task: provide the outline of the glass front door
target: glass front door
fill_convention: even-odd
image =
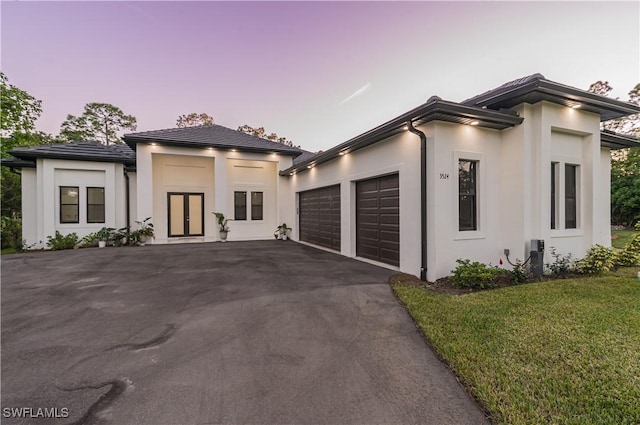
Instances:
[[[168,237],[204,236],[204,193],[168,193]]]

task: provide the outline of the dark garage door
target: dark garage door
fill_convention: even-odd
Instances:
[[[389,264],[399,266],[400,253],[399,238],[399,178],[397,174],[356,182],[356,221],[357,243],[356,250],[357,256],[375,260]]]
[[[340,251],[340,185],[333,186],[316,189],[299,193],[299,214],[300,240],[324,247]]]

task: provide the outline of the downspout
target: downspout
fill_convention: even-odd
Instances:
[[[124,175],[126,184],[125,185],[125,194],[126,216],[126,228],[127,236],[126,234],[127,243],[129,242],[130,222],[130,181],[129,176],[126,169],[124,169]]]
[[[427,264],[427,226],[426,222],[427,216],[427,190],[426,186],[427,170],[426,143],[427,139],[425,134],[421,131],[416,129],[413,125],[412,121],[408,119],[407,124],[408,131],[419,136],[420,138],[421,179],[421,251],[421,259],[420,278],[422,281],[426,281]]]

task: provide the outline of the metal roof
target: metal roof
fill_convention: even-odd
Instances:
[[[301,149],[268,140],[218,125],[201,126],[167,129],[127,134],[123,137],[125,143],[135,150],[137,143],[156,143],[176,146],[205,148],[209,147],[229,150],[235,149],[252,152],[274,152],[297,156],[302,153]]]

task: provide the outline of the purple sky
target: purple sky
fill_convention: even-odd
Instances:
[[[640,79],[640,2],[587,2],[399,2],[315,3],[139,2],[1,2],[2,43],[1,67],[11,82],[42,101],[44,111],[37,128],[56,135],[67,114],[79,115],[87,102],[108,102],[137,117],[139,131],[174,127],[178,114],[208,112],[218,124],[233,128],[243,124],[262,126],[312,151],[332,147],[426,101],[432,94],[457,102],[516,78],[538,72],[555,81],[585,89],[594,81],[605,78],[614,88],[613,96],[627,100],[627,93]]]

